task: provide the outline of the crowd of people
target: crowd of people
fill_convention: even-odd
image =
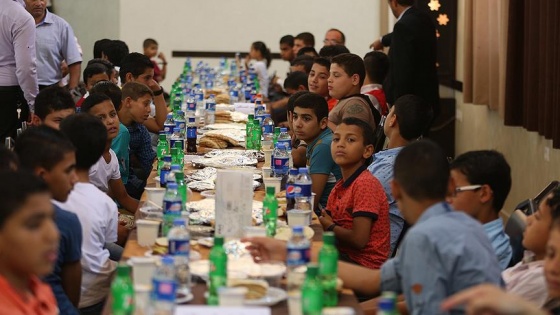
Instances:
[[[560,314],[559,264],[560,228],[560,189],[553,190],[528,217],[522,245],[527,252],[522,261],[516,261],[500,215],[512,185],[511,170],[503,154],[492,150],[464,152],[450,162],[438,145],[425,139],[440,108],[436,67],[436,33],[432,21],[409,0],[388,0],[397,21],[393,32],[376,40],[363,58],[347,50],[345,33],[333,27],[326,32],[321,50],[315,51],[315,36],[309,32],[283,36],[279,42],[281,59],[290,63],[286,77],[268,76],[271,52],[263,41],[254,41],[242,65],[256,69],[262,94],[276,125],[288,127],[292,140],[292,155],[294,167],[308,167],[320,225],[335,235],[340,256],[339,275],[345,286],[355,291],[367,313],[376,309],[376,297],[383,291],[399,292],[399,311],[415,314],[477,314],[487,312],[494,314]],[[0,148],[0,278],[0,314],[100,314],[109,294],[110,283],[130,231],[119,219],[119,208],[134,214],[154,164],[153,135],[161,131],[169,110],[161,83],[167,76],[167,60],[154,39],[145,39],[142,53],[132,52],[122,40],[100,39],[94,45],[94,58],[83,65],[80,48],[69,23],[47,10],[45,0],[0,0],[0,98],[4,104],[0,109],[0,136],[16,138],[14,149]],[[286,260],[286,242],[267,238],[249,238],[249,249],[256,260]],[[32,125],[17,136],[22,121]],[[387,56],[384,47],[391,47]]]

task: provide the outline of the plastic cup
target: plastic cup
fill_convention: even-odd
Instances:
[[[141,246],[152,246],[155,242],[155,241],[158,236],[160,222],[151,220],[137,220],[136,224],[138,232],[138,244]]]
[[[145,190],[147,194],[147,198],[150,202],[159,207],[163,207],[163,201],[165,193],[165,188],[150,187],[146,187]]]
[[[312,211],[310,210],[291,210],[287,211],[287,216],[288,224],[290,227],[299,226],[309,226],[311,222],[311,219],[310,219]]]
[[[271,159],[273,150],[268,148],[263,147],[263,152],[265,156],[265,162],[264,160],[265,165],[271,165]]]
[[[271,178],[272,176],[272,169],[269,167],[263,167],[261,168],[263,180],[266,178]]]
[[[265,185],[265,189],[267,189],[267,187],[275,187],[275,192],[277,193],[281,191],[281,178],[271,177],[269,178],[263,178],[263,181]]]
[[[145,286],[151,287],[152,278],[155,271],[157,262],[157,258],[153,257],[132,257],[128,260],[132,266],[133,272],[133,279],[135,288],[137,287],[141,288]]]
[[[242,306],[247,292],[247,287],[219,287],[218,290],[219,302],[219,306]]]
[[[262,261],[257,264],[260,266],[261,275],[262,279],[266,281],[270,287],[276,287],[276,288],[280,287],[281,280],[286,271],[286,267],[285,262],[272,260]]]

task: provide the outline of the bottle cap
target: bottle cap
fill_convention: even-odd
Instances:
[[[163,158],[164,162],[169,162],[169,164],[172,160],[172,156],[170,155],[165,155]]]
[[[183,180],[184,180],[184,173],[180,172],[177,172],[175,175],[175,177],[176,181]]]
[[[119,263],[117,266],[117,274],[120,276],[130,276],[131,268],[127,263]]]
[[[177,113],[178,116],[184,116],[184,112],[182,110],[178,110]]]
[[[307,270],[306,274],[308,278],[313,278],[317,277],[319,272],[319,268],[318,265],[314,264],[310,264],[307,266]]]
[[[170,189],[176,189],[178,188],[177,183],[173,182],[168,182],[167,184],[167,188]]]
[[[167,116],[167,118],[173,118],[173,113],[168,113]]]
[[[182,152],[183,146],[183,142],[181,141],[177,141],[175,142],[174,143],[174,147],[172,148],[178,149],[177,154]]]
[[[307,167],[300,167],[299,170],[299,174],[307,174],[308,172],[308,171]]]
[[[174,258],[172,256],[166,255],[161,258],[161,263],[164,265],[174,265]]]
[[[188,121],[190,122],[188,123],[194,123],[195,121],[195,117],[189,117]]]
[[[294,226],[292,229],[292,233],[295,234],[303,234],[303,226]]]
[[[167,135],[166,135],[164,131],[163,131],[159,133],[159,140],[166,140]]]
[[[280,127],[280,132],[287,132],[287,128],[283,127],[281,129]]]
[[[274,129],[275,133],[277,133],[281,132],[281,128],[279,127],[275,127]]]
[[[224,242],[224,237],[222,236],[215,236],[214,239],[214,246],[222,246]]]
[[[253,114],[249,114],[248,117],[248,121],[251,122],[254,120],[254,115]]]
[[[174,171],[180,171],[181,169],[181,165],[177,164],[172,164],[171,166],[171,170]]]
[[[275,195],[275,187],[271,186],[267,186],[269,187],[266,187],[266,194],[269,195]]]
[[[327,231],[328,232],[324,232],[323,237],[323,242],[326,244],[333,245],[335,242],[335,236],[333,232]]]
[[[289,174],[292,175],[298,175],[298,169],[294,168],[292,168],[291,170],[290,168]]]
[[[253,124],[258,125],[260,125],[260,120],[256,119],[254,119],[253,122]]]
[[[175,218],[173,222],[173,226],[186,226],[186,220],[183,218]]]

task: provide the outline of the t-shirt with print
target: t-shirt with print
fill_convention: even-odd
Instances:
[[[375,130],[378,120],[376,120],[372,111],[373,105],[369,103],[369,99],[366,100],[366,96],[360,94],[346,97],[339,100],[337,104],[330,112],[328,117],[329,121],[330,121],[336,125],[339,125],[343,119],[350,117],[354,117],[366,122]]]
[[[123,183],[124,184],[128,183],[129,171],[129,162],[130,158],[129,154],[130,134],[126,126],[120,123],[118,136],[112,140],[111,149],[115,152],[119,166],[119,169]]]
[[[367,164],[357,170],[354,174],[345,181],[341,180],[337,182],[335,186],[332,190],[328,200],[327,208],[331,213],[332,218],[335,223],[343,228],[351,230],[353,226],[353,219],[357,217],[366,217],[372,219],[370,238],[366,246],[360,250],[349,248],[342,245],[338,245],[338,249],[340,253],[346,255],[353,261],[368,268],[377,269],[386,261],[389,255],[390,247],[389,206],[382,186],[378,180],[367,170]]]
[[[322,131],[322,132],[317,139],[309,143],[306,151],[307,165],[309,169],[309,174],[325,174],[329,175],[321,196],[315,196],[320,198],[319,203],[322,207],[326,206],[330,192],[336,183],[342,176],[339,166],[334,161],[332,158],[330,146],[331,146],[333,132],[328,128]]]
[[[115,153],[112,149],[109,149],[110,157],[110,161],[107,163],[103,156],[89,169],[89,176],[90,182],[102,191],[106,193],[109,189],[109,181],[119,179],[121,178],[119,167],[118,159]]]
[[[109,295],[111,280],[117,263],[109,259],[109,252],[105,247],[105,243],[115,242],[117,238],[118,212],[117,207],[113,200],[92,184],[79,182],[74,187],[65,203],[55,202],[58,206],[76,214],[82,226],[82,274],[81,295],[79,307],[82,308],[94,305],[104,300]]]
[[[82,230],[80,222],[76,214],[62,209],[54,204],[55,212],[54,220],[59,231],[60,236],[57,260],[52,273],[46,276],[43,280],[50,286],[57,301],[57,304],[61,314],[80,314],[74,306],[63,289],[61,276],[63,264],[78,262],[81,260]]]

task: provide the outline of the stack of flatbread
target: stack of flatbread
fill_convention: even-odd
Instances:
[[[232,122],[239,123],[246,123],[247,121],[248,116],[244,113],[226,110],[218,110],[220,111],[216,111],[215,118],[215,123],[218,124],[223,123],[221,124],[234,123]]]
[[[218,130],[213,130],[207,131],[204,135],[200,140],[199,144],[206,147],[211,148],[224,149],[228,147],[235,147],[244,146],[242,144],[245,140],[245,130],[233,129],[222,129]]]

